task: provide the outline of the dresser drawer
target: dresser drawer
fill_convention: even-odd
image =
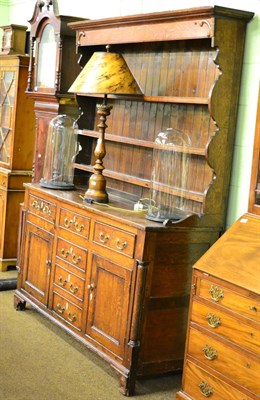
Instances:
[[[183,391],[187,394],[193,399],[200,400],[205,400],[205,398],[209,398],[213,400],[251,400],[254,398],[239,391],[230,385],[210,374],[203,369],[192,363],[187,360],[185,367],[185,373],[183,381]]]
[[[82,310],[74,304],[66,299],[55,292],[54,291],[53,298],[53,310],[57,316],[65,321],[71,325],[76,329],[81,331],[82,314]]]
[[[77,246],[76,245],[66,241],[59,237],[58,236],[57,243],[56,256],[61,259],[71,264],[81,270],[84,271],[86,270],[87,260],[87,250]]]
[[[230,315],[220,311],[220,309],[208,306],[196,301],[193,301],[192,306],[191,321],[205,327],[205,328],[218,335],[220,335],[229,340],[257,354],[259,350],[259,330],[257,326],[253,326],[257,324],[247,324],[241,320],[235,318]]]
[[[66,293],[75,298],[81,300],[79,301],[83,301],[85,284],[85,279],[82,278],[56,264],[55,267],[54,284],[61,289]]]
[[[29,197],[29,201],[28,208],[30,212],[47,220],[53,223],[55,222],[56,216],[56,205],[44,199],[35,196],[30,194]]]
[[[259,361],[248,354],[248,355],[244,352],[235,351],[232,347],[224,344],[192,328],[190,330],[188,342],[188,356],[195,358],[201,362],[223,374],[230,379],[245,387],[254,393],[260,393],[260,383],[259,376],[260,368]]]
[[[94,231],[93,241],[96,243],[118,252],[127,256],[133,259],[135,244],[135,239],[136,235],[130,233],[99,222],[95,222]]]
[[[218,284],[213,283],[208,280],[204,279],[200,279],[197,285],[196,295],[203,298],[207,299],[213,302],[221,305],[248,318],[252,319],[258,322],[260,319],[260,303],[256,295],[252,293],[251,296],[245,297]]]
[[[66,208],[61,208],[59,216],[59,221],[58,223],[60,227],[69,230],[69,231],[88,239],[89,236],[90,218],[81,215],[70,210],[64,209]]]

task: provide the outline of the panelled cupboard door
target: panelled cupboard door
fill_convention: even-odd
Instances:
[[[37,300],[44,305],[47,305],[49,288],[50,277],[51,259],[53,243],[53,235],[46,231],[34,225],[30,222],[26,220],[25,233],[25,247],[24,262],[23,287],[27,292]]]
[[[123,358],[124,354],[125,340],[127,336],[127,326],[131,285],[132,271],[111,262],[96,255],[93,255],[92,264],[92,269],[91,282],[88,286],[89,294],[89,309],[86,330],[86,334],[105,347],[118,357]]]

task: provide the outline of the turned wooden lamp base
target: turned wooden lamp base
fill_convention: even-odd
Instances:
[[[103,104],[97,104],[97,113],[100,117],[100,122],[97,126],[100,134],[94,153],[96,158],[96,160],[94,167],[93,166],[94,172],[90,177],[88,190],[85,192],[84,199],[87,202],[91,202],[108,203],[109,199],[106,190],[106,181],[103,175],[103,170],[104,168],[103,163],[103,159],[106,154],[105,142],[104,137],[105,139],[106,119],[108,115],[109,117],[112,106],[107,105],[107,96],[105,95]]]

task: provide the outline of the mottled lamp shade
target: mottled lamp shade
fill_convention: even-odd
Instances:
[[[79,94],[104,94],[127,95],[143,95],[142,91],[128,67],[127,64],[121,54],[106,52],[95,52],[90,59],[72,85],[69,90],[69,92],[73,92]]]

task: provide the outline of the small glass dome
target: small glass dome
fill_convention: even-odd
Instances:
[[[162,222],[169,220],[180,220],[184,215],[186,199],[184,193],[187,187],[187,180],[189,171],[190,155],[188,148],[191,144],[189,136],[184,133],[172,128],[168,128],[167,130],[159,133],[154,143],[152,166],[151,184],[148,208],[146,218],[153,221]]]
[[[50,121],[48,132],[43,172],[43,176],[40,181],[40,185],[47,188],[68,190],[74,188],[73,180],[74,178],[74,171],[73,164],[76,156],[79,150],[79,146],[77,140],[77,131],[78,127],[76,121],[72,118],[66,115],[59,115]]]

